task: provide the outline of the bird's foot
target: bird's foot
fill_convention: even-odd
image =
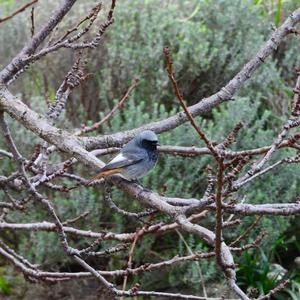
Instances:
[[[143,191],[147,192],[151,192],[151,189],[144,187],[141,182],[137,179],[133,179],[129,182],[137,184],[143,188]]]

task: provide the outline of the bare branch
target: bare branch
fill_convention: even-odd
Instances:
[[[223,179],[223,175],[224,169],[223,160],[218,158],[217,184],[215,197],[216,203],[216,213],[215,234],[215,246],[216,258],[218,263],[222,268],[226,268],[226,265],[223,265],[222,255],[221,251],[221,247],[223,239],[222,234],[223,221],[222,210],[222,197]]]
[[[95,123],[91,126],[87,127],[85,127],[79,131],[74,134],[77,135],[82,135],[86,133],[91,132],[98,129],[101,125],[108,121],[114,114],[115,112],[123,106],[125,102],[129,97],[132,92],[137,86],[139,82],[139,80],[138,79],[134,79],[132,84],[128,89],[127,91],[118,104],[114,106],[112,110],[101,120],[100,121]]]
[[[264,300],[271,299],[272,296],[278,292],[282,290],[287,286],[290,281],[291,280],[286,280],[282,282],[275,287],[276,288],[271,289],[271,290],[267,295],[259,297],[258,300]]]
[[[40,31],[36,33],[33,37],[27,44],[20,52],[0,73],[0,83],[6,83],[19,71],[26,65],[26,60],[28,56],[33,54],[35,51],[45,39],[57,25],[70,10],[76,1],[77,0],[65,0],[61,7],[56,10],[51,17],[48,22],[48,23],[43,26]]]
[[[202,99],[194,105],[187,108],[193,117],[206,113],[220,104],[231,99],[234,95],[263,63],[267,57],[273,53],[286,36],[290,33],[289,29],[295,26],[300,20],[300,7],[294,11],[278,29],[273,32],[271,36],[264,44],[256,54],[229,83],[216,93],[208,98]],[[90,150],[93,146],[95,148],[112,147],[126,142],[139,132],[149,128],[157,133],[159,133],[167,131],[177,127],[187,121],[188,121],[188,117],[184,113],[179,113],[175,115],[160,121],[150,123],[144,126],[135,129],[117,133],[107,136],[103,136],[96,138],[85,138],[86,145]]]
[[[38,2],[38,0],[31,0],[33,1],[29,2],[18,9],[9,15],[5,17],[0,18],[0,23],[4,22],[12,18],[20,13],[24,11],[29,7],[34,4]]]
[[[172,83],[177,99],[179,100],[182,107],[185,113],[191,124],[199,135],[200,137],[205,143],[208,148],[215,157],[218,157],[218,154],[215,149],[212,143],[208,138],[199,125],[197,125],[192,115],[189,111],[187,106],[184,101],[182,93],[180,91],[176,81],[174,77],[173,68],[173,63],[170,56],[170,52],[169,48],[165,47],[164,50],[165,59],[166,59],[168,75]]]
[[[34,7],[32,7],[31,12],[31,37],[33,37],[35,33],[35,27],[34,12]]]
[[[232,247],[240,242],[248,233],[252,231],[253,227],[254,229],[260,221],[262,217],[263,216],[260,216],[256,217],[255,223],[254,221],[251,225],[252,226],[250,226],[238,237],[232,242],[230,243],[230,247]]]
[[[127,297],[146,296],[183,299],[210,299],[206,297],[154,291],[143,291],[137,282],[127,290],[127,281],[130,276],[174,266],[182,262],[191,262],[215,257],[224,274],[228,286],[240,299],[249,300],[249,296],[237,285],[236,273],[233,254],[252,248],[257,248],[265,233],[257,234],[253,242],[236,246],[242,239],[254,229],[263,215],[284,215],[288,216],[300,214],[300,204],[298,200],[294,203],[278,203],[266,204],[244,204],[245,197],[234,191],[284,163],[296,164],[300,162],[300,145],[296,144],[300,137],[300,131],[289,136],[295,127],[300,125],[298,118],[300,114],[300,72],[294,89],[293,108],[289,118],[271,145],[265,145],[259,148],[234,151],[229,149],[241,128],[241,124],[237,124],[224,140],[216,142],[211,141],[196,122],[195,117],[230,99],[236,93],[278,46],[288,34],[297,33],[295,25],[300,19],[300,8],[295,11],[271,36],[258,52],[227,85],[215,94],[188,108],[174,75],[172,62],[168,48],[164,49],[168,73],[175,93],[184,111],[165,119],[130,130],[94,137],[83,137],[79,135],[96,130],[120,109],[139,82],[135,80],[117,105],[101,120],[72,134],[53,124],[65,107],[68,98],[73,89],[89,76],[84,73],[80,50],[78,58],[58,89],[54,103],[48,105],[49,111],[45,117],[37,113],[11,94],[5,85],[12,81],[32,63],[47,54],[62,48],[79,49],[93,49],[99,45],[103,35],[112,23],[116,2],[112,0],[110,9],[104,21],[98,28],[96,36],[89,41],[79,41],[94,25],[101,7],[98,3],[90,13],[54,41],[50,39],[47,45],[39,48],[52,31],[72,7],[76,0],[64,0],[63,4],[41,29],[6,67],[0,74],[0,126],[4,134],[7,150],[1,150],[2,155],[10,158],[10,162],[15,164],[16,170],[0,177],[0,188],[6,199],[1,203],[0,230],[26,231],[30,233],[34,231],[48,231],[57,233],[62,248],[67,256],[80,265],[84,272],[47,272],[43,271],[0,240],[0,255],[10,262],[30,280],[55,282],[73,279],[94,278],[114,297]],[[81,162],[88,167],[91,172],[98,171],[105,164],[95,155],[112,154],[137,133],[145,129],[151,129],[158,133],[170,130],[189,120],[207,148],[171,146],[159,147],[161,152],[184,156],[211,155],[214,161],[207,169],[207,188],[199,198],[169,197],[144,188],[135,182],[128,181],[117,174],[93,183],[107,185],[105,205],[121,217],[137,219],[148,216],[141,229],[136,227],[129,232],[116,233],[107,231],[78,229],[73,227],[75,222],[86,217],[87,212],[77,212],[76,217],[62,222],[49,197],[42,195],[51,189],[63,193],[64,198],[72,189],[79,188],[89,189],[88,180],[84,178],[91,173],[70,167]],[[170,257],[155,263],[149,263],[133,266],[133,256],[138,244],[146,235],[160,235],[175,231],[180,230],[200,238],[212,251],[205,253],[190,250],[190,255]],[[43,140],[42,146],[37,148],[26,158],[23,149],[19,151],[3,115],[7,114]],[[128,249],[128,242],[132,243],[128,256],[128,266],[119,270],[97,270],[92,263],[87,263],[89,257],[94,257],[113,254]],[[32,200],[41,205],[53,222],[21,223],[10,223],[10,213],[16,211],[23,214],[31,207],[25,203]],[[148,209],[140,213],[132,213],[118,207],[111,198],[111,184],[122,190]],[[223,237],[223,230],[234,227],[242,222],[237,215],[259,215],[255,222],[244,231],[230,244]],[[93,239],[80,250],[70,247],[70,241],[75,235],[76,239],[84,237]],[[267,166],[275,152],[285,148],[290,151],[282,151],[287,157],[280,159]],[[123,278],[123,291],[109,280],[118,276]],[[282,288],[283,285],[275,288],[269,293],[269,297]],[[208,228],[198,224],[204,217]],[[80,225],[85,226],[90,223],[87,217]],[[107,240],[121,242],[104,245]],[[224,214],[232,214],[227,220],[223,221]],[[34,17],[32,12],[32,32],[34,32]],[[20,192],[23,198],[19,201],[16,191]],[[215,217],[215,230],[211,230],[214,220],[211,216]],[[298,152],[292,157],[290,150]],[[249,171],[243,176],[246,165]],[[156,220],[155,212],[160,212]],[[60,155],[53,155],[56,150]],[[238,202],[240,195],[243,200]]]

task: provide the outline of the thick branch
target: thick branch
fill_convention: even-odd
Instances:
[[[228,84],[215,94],[207,98],[201,100],[194,105],[187,108],[193,117],[206,113],[213,108],[226,101],[231,99],[234,95],[253,74],[263,63],[265,59],[273,53],[286,36],[290,33],[290,29],[300,20],[300,8],[296,9],[278,29],[273,32],[271,36],[260,49],[257,53]],[[179,126],[188,120],[188,117],[182,112],[160,121],[150,123],[141,127],[131,130],[123,132],[119,132],[112,135],[95,138],[86,138],[86,143],[88,148],[96,147],[100,148],[113,146],[117,146],[126,142],[139,132],[140,132],[146,129],[150,129],[158,133],[164,132]]]
[[[0,83],[7,83],[9,79],[11,79],[17,72],[23,68],[26,58],[30,55],[34,53],[39,46],[57,25],[70,10],[76,1],[77,0],[65,0],[61,7],[57,9],[49,19],[48,23],[43,26],[40,31],[36,33],[33,37],[27,44],[20,52],[17,56],[13,58],[11,62],[0,72]]]

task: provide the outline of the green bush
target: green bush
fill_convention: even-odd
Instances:
[[[88,71],[94,73],[93,79],[74,91],[68,104],[67,111],[58,126],[71,128],[103,117],[125,92],[133,78],[140,77],[140,84],[122,110],[95,134],[110,133],[133,128],[171,115],[179,110],[179,104],[175,99],[165,68],[162,52],[163,47],[168,46],[172,49],[175,72],[187,103],[192,104],[217,91],[233,77],[256,52],[270,33],[270,24],[295,6],[296,1],[285,1],[280,9],[268,15],[260,1],[237,1],[213,0],[167,1],[149,0],[145,1],[125,0],[118,1],[114,25],[109,30],[99,51],[87,53]],[[207,116],[196,118],[199,123],[213,140],[221,142],[237,122],[243,121],[244,125],[232,149],[248,149],[270,144],[286,118],[285,114],[289,109],[292,89],[295,79],[291,70],[299,64],[298,46],[293,38],[289,38],[278,52],[261,67],[232,101],[216,109]],[[213,163],[210,157],[185,158],[161,155],[158,165],[143,181],[144,185],[170,196],[201,197],[206,187],[206,166]],[[114,213],[103,205],[103,192],[101,188],[80,188],[65,196],[58,193],[44,191],[54,203],[61,219],[65,220],[88,210],[92,211],[88,218],[78,223],[80,227],[97,231],[105,224],[107,228],[117,232],[127,232],[133,229],[135,224]],[[43,75],[47,76],[51,98],[72,63],[73,55],[69,52],[61,51],[44,59],[24,74],[12,88],[22,92],[22,97],[36,110],[43,112],[46,106],[42,95],[44,87]],[[247,203],[291,202],[300,191],[298,182],[299,166],[282,165],[246,187],[236,196],[237,201],[243,193]],[[4,235],[22,253],[34,263],[42,264],[45,269],[71,268],[54,234],[44,233],[23,234],[19,236],[19,240],[11,241],[9,234]],[[145,263],[149,257],[159,260],[178,254],[184,255],[190,251],[207,250],[202,242],[187,234],[181,238],[177,233],[159,237],[147,237],[137,246],[134,258],[136,264]],[[184,286],[192,288],[200,270],[207,280],[213,280],[219,275],[213,260],[195,265],[191,263],[179,265],[171,271],[145,274],[139,280],[144,287],[178,287],[184,277]],[[0,54],[7,62],[22,45],[26,36],[26,28],[22,26],[28,16],[24,13],[10,23],[1,39]],[[269,232],[261,245],[263,253],[269,258],[274,243],[290,225],[290,219],[264,217],[245,242],[252,240],[260,230]],[[159,136],[161,144],[204,146],[188,123]],[[10,121],[15,142],[22,147],[22,154],[29,155],[40,140]],[[113,198],[117,205],[132,212],[144,209],[139,203],[114,188]],[[32,215],[25,217],[17,212],[7,221],[16,222],[41,221],[47,219],[45,212],[39,205],[32,204]],[[243,277],[249,267],[252,271],[257,267],[258,257],[245,253],[245,257],[237,258],[237,263],[242,263],[239,280],[247,282],[248,278]],[[59,27],[63,31],[68,28],[93,5],[92,1],[86,1]],[[231,230],[225,230],[226,239],[234,239],[253,222],[253,217],[247,217],[244,223]],[[122,268],[127,263],[124,254],[100,263],[105,266]],[[40,4],[39,23],[57,2]],[[15,168],[8,159],[0,160],[0,167],[5,176]],[[70,236],[72,246],[83,247],[87,245],[88,239],[75,240]],[[73,170],[90,178],[92,174],[81,166],[75,166]],[[213,228],[214,217],[212,213],[203,223]],[[299,230],[299,222],[293,220],[293,231]],[[21,26],[22,30],[14,40],[10,39]],[[273,155],[275,160],[288,152]],[[105,242],[100,246],[104,248],[114,243]],[[53,163],[62,157],[56,154]],[[63,184],[70,184],[69,180],[63,179]],[[0,146],[5,147],[4,143],[0,140]]]

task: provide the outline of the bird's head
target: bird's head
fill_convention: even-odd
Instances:
[[[157,149],[157,145],[159,145],[157,136],[153,131],[149,130],[145,130],[136,136],[136,139],[139,144],[144,148],[148,150],[155,150]]]

